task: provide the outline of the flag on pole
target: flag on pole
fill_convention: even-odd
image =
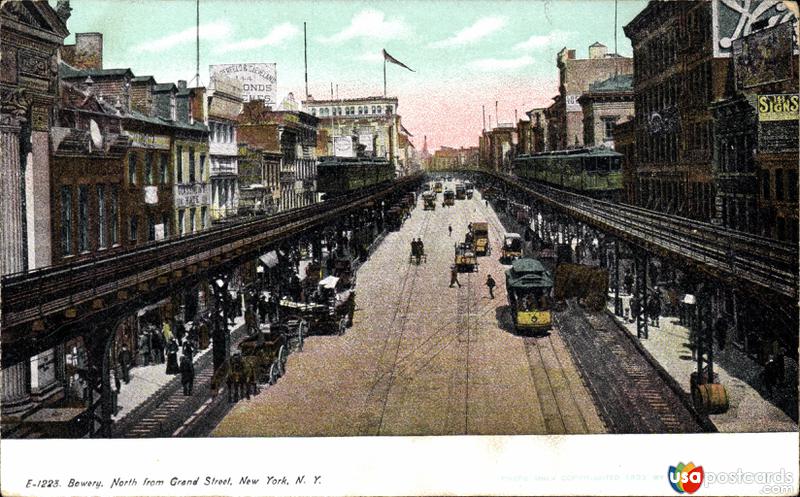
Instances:
[[[383,52],[384,60],[394,64],[398,65],[407,69],[412,72],[416,72],[415,71],[392,56],[384,49],[383,48]]]

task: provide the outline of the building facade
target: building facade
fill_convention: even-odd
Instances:
[[[629,58],[607,53],[607,48],[598,42],[590,46],[588,50],[589,55],[588,59],[576,59],[576,50],[565,48],[557,54],[556,60],[559,71],[559,93],[545,112],[547,119],[547,138],[549,149],[556,150],[583,146],[584,132],[584,121],[582,109],[578,100],[582,94],[588,91],[591,84],[611,78],[613,76],[633,73],[633,60]]]
[[[591,84],[588,91],[581,95],[578,100],[581,106],[584,119],[583,127],[584,131],[583,144],[589,147],[602,146],[615,149],[614,130],[617,123],[631,118],[634,112],[632,75],[618,75],[603,81]]]
[[[279,211],[281,197],[280,190],[280,180],[281,154],[277,152],[268,152],[256,147],[243,143],[239,143],[238,163],[239,169],[238,173],[239,191],[239,215],[273,214]]]
[[[212,79],[207,104],[207,125],[209,129],[209,142],[211,186],[211,219],[215,220],[238,214],[239,205],[239,186],[238,157],[239,149],[237,135],[239,115],[241,114],[243,99],[242,82],[218,78]]]

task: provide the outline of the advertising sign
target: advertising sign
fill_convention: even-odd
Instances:
[[[211,80],[220,77],[235,80],[241,82],[244,101],[263,100],[266,105],[275,107],[277,98],[276,63],[243,63],[241,64],[222,64],[210,66]]]
[[[334,155],[338,157],[355,157],[353,142],[352,137],[346,136],[340,137],[334,137]]]
[[[138,148],[169,150],[170,148],[170,137],[168,136],[146,134],[133,131],[126,131],[122,133],[129,135],[131,142],[131,147]]]
[[[156,224],[154,228],[155,228],[155,240],[163,240],[165,237],[165,233],[164,224]]]
[[[800,97],[796,94],[777,94],[775,95],[759,95],[757,102],[759,121],[776,121],[797,120],[799,116],[798,112],[800,101]]]
[[[784,81],[791,78],[792,38],[793,32],[792,23],[784,23],[771,28],[756,32],[746,37],[734,40],[732,46],[737,86],[740,90],[766,84]]]
[[[369,152],[373,152],[373,134],[359,134],[359,143],[365,146],[365,151]]]
[[[784,0],[774,0],[746,1],[712,0],[712,22],[714,57],[730,57],[732,53],[732,46],[734,41],[748,35],[752,32],[754,24],[766,23],[769,27],[795,19],[793,12],[786,7]]]
[[[566,95],[565,101],[566,105],[566,111],[580,111],[582,110],[581,106],[578,102],[579,95]]]
[[[158,203],[158,186],[144,186],[145,199],[145,203],[149,205],[154,205]]]

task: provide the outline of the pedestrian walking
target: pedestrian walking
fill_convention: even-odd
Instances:
[[[633,276],[630,271],[626,271],[623,280],[626,294],[631,294],[631,290],[633,285]]]
[[[127,344],[123,344],[119,353],[118,354],[118,361],[121,369],[121,373],[122,379],[126,385],[130,380],[129,372],[131,364],[132,359],[130,350],[128,349]]]
[[[659,327],[659,319],[662,307],[661,302],[661,294],[660,290],[656,290],[656,292],[652,295],[650,300],[648,304],[648,313],[650,317],[652,326]]]
[[[496,285],[495,281],[492,277],[491,275],[487,275],[487,279],[485,283],[489,290],[490,298],[493,299],[495,298],[493,292],[494,289]]]
[[[452,264],[451,269],[451,276],[450,287],[453,287],[454,284],[458,286],[459,288],[462,286],[458,280],[458,271],[456,266]]]
[[[150,334],[150,338],[152,349],[152,356],[154,364],[160,364],[164,363],[164,354],[165,344],[163,334],[158,332],[159,331],[155,330]]]
[[[177,356],[179,349],[178,341],[172,338],[167,347],[167,354],[166,375],[174,375],[179,373],[179,368]]]
[[[269,307],[265,297],[261,295],[258,300],[257,307],[260,320],[261,324],[265,324],[268,316]]]
[[[180,366],[181,383],[183,388],[183,395],[188,396],[192,395],[194,375],[194,367],[190,356],[185,355],[181,357]]]
[[[196,349],[193,343],[187,339],[183,342],[182,347],[182,356],[187,357],[192,361]]]
[[[164,340],[164,343],[170,343],[170,341],[174,338],[173,336],[171,327],[170,323],[166,320],[164,320],[162,326],[162,332]]]
[[[631,316],[631,322],[635,322],[638,318],[640,311],[640,305],[639,301],[636,297],[632,297],[629,304]]]
[[[150,335],[148,330],[143,330],[139,337],[138,343],[139,365],[144,366],[149,365],[151,358],[151,354]]]
[[[448,228],[449,237],[453,236],[452,235],[452,226],[449,225]]]

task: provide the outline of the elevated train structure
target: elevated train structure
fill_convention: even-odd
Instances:
[[[331,157],[322,157],[317,167],[317,191],[325,194],[325,198],[330,198],[346,194],[362,188],[370,187],[391,181],[395,178],[395,172],[393,164],[386,159],[361,157],[353,158]]]
[[[87,423],[99,422],[99,428],[89,429],[92,434],[110,437],[111,407],[109,371],[112,361],[110,352],[119,322],[136,310],[159,301],[180,289],[192,287],[200,281],[227,277],[231,270],[286,242],[299,239],[327,224],[342,223],[354,216],[356,225],[371,219],[380,219],[389,207],[417,188],[422,179],[422,175],[414,175],[354,190],[323,202],[269,216],[221,225],[198,233],[146,244],[126,252],[60,266],[42,268],[2,277],[2,365],[8,367],[76,337],[83,336],[88,348],[87,383],[97,401],[90,410]],[[213,331],[213,352],[215,367],[229,355],[229,340],[216,324]],[[215,285],[208,285],[213,292],[219,291]]]
[[[536,181],[599,198],[617,199],[622,188],[622,175],[621,168],[622,154],[603,147],[596,147],[537,153],[529,155],[519,155],[512,163],[513,172],[519,178]]]

